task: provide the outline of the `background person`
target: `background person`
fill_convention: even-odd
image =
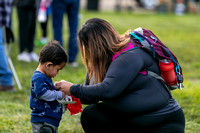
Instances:
[[[52,3],[52,11],[53,25],[54,39],[60,42],[61,45],[63,45],[63,38],[62,40],[63,33],[62,35],[63,29],[63,17],[65,12],[67,12],[69,29],[69,33],[68,49],[69,61],[69,65],[73,67],[77,67],[78,66],[78,62],[77,64],[76,59],[78,51],[77,36],[78,25],[79,17],[78,19],[79,11],[79,4],[80,4],[79,0],[54,0]]]
[[[19,54],[17,58],[20,61],[29,62],[34,61],[38,62],[38,57],[36,53],[34,51],[34,40],[35,36],[36,20],[36,4],[37,6],[36,0],[15,0],[15,5],[17,6],[17,10],[19,23]]]
[[[49,17],[52,13],[51,8],[51,4],[52,0],[38,0],[37,10],[38,22],[39,22],[42,33],[42,38],[41,36],[40,40],[35,40],[35,42],[33,42],[37,45],[45,45],[48,41],[47,30],[48,32],[48,23],[50,18]]]
[[[152,133],[184,133],[185,123],[184,114],[179,104],[173,98],[163,82],[147,74],[145,75],[138,72],[146,70],[152,71],[158,74],[160,74],[159,66],[150,54],[139,48],[125,52],[112,61],[112,56],[130,45],[134,45],[130,41],[129,33],[126,33],[121,37],[114,28],[107,21],[97,18],[93,18],[85,22],[78,34],[79,41],[79,45],[83,60],[88,73],[86,80],[86,85],[74,84],[66,81],[56,82],[55,84],[56,88],[59,88],[67,94],[70,94],[80,99],[82,104],[89,104],[83,111],[81,117],[81,123],[83,128],[86,133],[100,133],[121,132]]]
[[[15,89],[13,83],[13,76],[11,71],[8,66],[7,58],[5,53],[4,42],[4,32],[5,27],[10,27],[11,16],[12,8],[12,4],[13,0],[0,0],[0,33],[0,91],[15,91]]]

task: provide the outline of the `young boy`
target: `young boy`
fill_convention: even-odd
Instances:
[[[58,128],[62,115],[63,111],[62,110],[62,105],[56,100],[58,100],[62,99],[65,95],[62,91],[57,91],[55,87],[51,78],[55,77],[58,74],[59,70],[62,70],[66,64],[68,60],[67,54],[66,53],[62,46],[60,45],[58,41],[52,41],[45,45],[40,52],[39,60],[39,64],[36,70],[33,74],[31,81],[31,90],[30,103],[30,107],[32,110],[31,115],[31,119],[32,129],[33,133],[38,133],[42,132],[49,133],[56,133],[58,132]]]

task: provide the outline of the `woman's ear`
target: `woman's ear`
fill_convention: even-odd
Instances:
[[[48,69],[52,68],[50,67],[53,66],[53,63],[51,62],[47,62],[46,64],[46,68]]]

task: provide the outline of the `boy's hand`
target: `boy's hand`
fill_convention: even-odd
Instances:
[[[60,90],[66,94],[67,95],[71,95],[70,91],[70,87],[74,84],[73,83],[63,80],[59,81],[61,82],[55,82],[54,85],[56,89]]]
[[[65,96],[65,93],[63,91],[62,93],[62,98],[66,97]]]

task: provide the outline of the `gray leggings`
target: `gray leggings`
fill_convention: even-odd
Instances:
[[[32,127],[32,133],[58,133],[58,127],[56,127],[48,123],[44,122],[39,122],[37,123],[31,123]]]

